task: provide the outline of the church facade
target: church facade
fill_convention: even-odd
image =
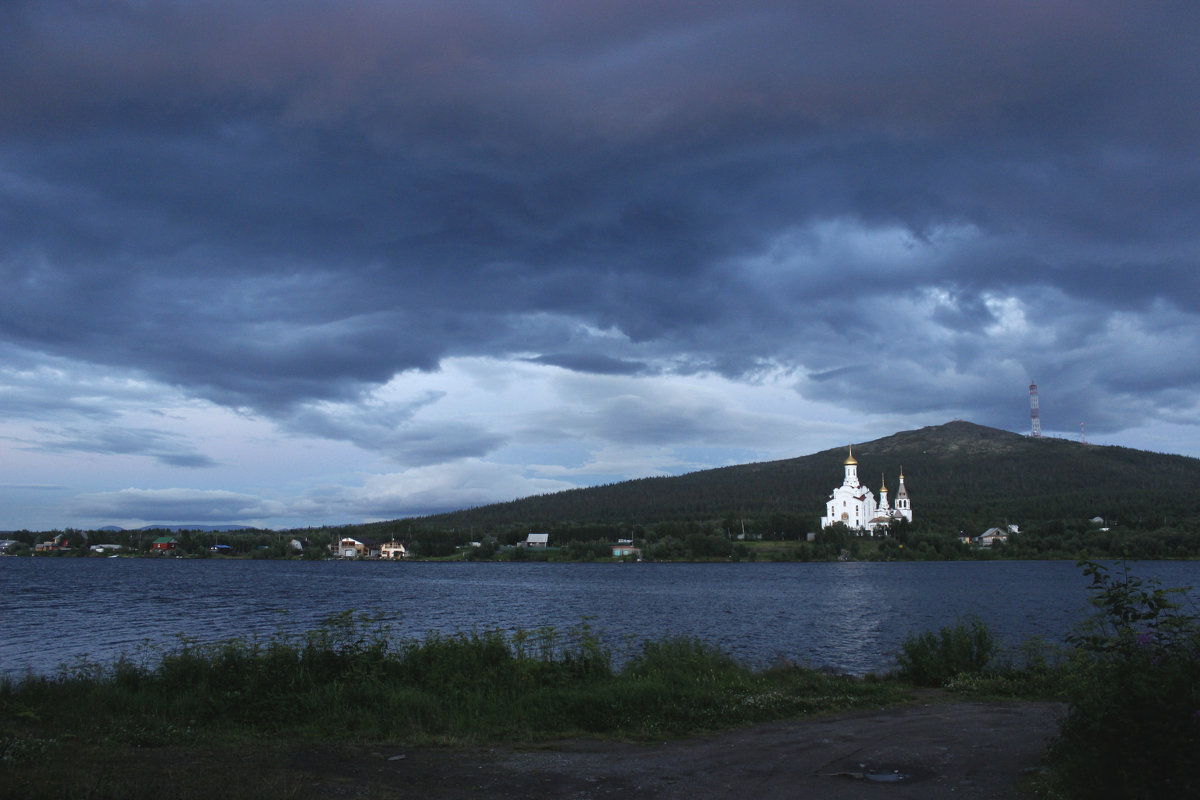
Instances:
[[[901,470],[894,508],[889,505],[888,492],[885,480],[881,484],[878,502],[870,489],[860,483],[857,472],[858,465],[851,448],[844,464],[844,479],[842,485],[834,489],[826,503],[826,513],[821,520],[822,529],[840,522],[846,524],[848,528],[872,535],[877,532],[882,533],[892,520],[901,518],[912,522],[911,504]]]

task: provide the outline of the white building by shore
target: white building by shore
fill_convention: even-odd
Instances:
[[[901,470],[894,508],[889,505],[887,483],[882,480],[878,503],[871,489],[860,483],[857,472],[858,463],[853,455],[852,446],[844,463],[844,479],[842,485],[834,489],[826,503],[826,513],[821,520],[821,525],[824,529],[842,521],[849,529],[873,534],[884,530],[891,521],[902,518],[912,522],[911,505]]]

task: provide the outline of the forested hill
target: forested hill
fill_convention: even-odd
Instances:
[[[1053,519],[1102,517],[1127,524],[1192,516],[1200,506],[1200,459],[1116,447],[1089,445],[1053,437],[1037,439],[960,420],[853,445],[862,482],[877,493],[882,473],[894,500],[899,472],[903,469],[917,527],[938,530],[972,529],[1004,522],[1027,524]],[[669,521],[735,519],[757,529],[783,517],[815,528],[829,492],[842,481],[846,448],[835,448],[803,457],[707,470],[674,477],[647,478],[538,496],[425,518],[421,523],[443,528],[471,528],[481,532],[517,526],[541,527],[592,524],[649,525]]]

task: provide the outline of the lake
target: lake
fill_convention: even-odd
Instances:
[[[573,629],[586,621],[620,655],[644,640],[671,635],[695,636],[720,646],[744,662],[760,667],[779,657],[856,674],[889,670],[901,643],[908,633],[936,629],[970,613],[983,618],[1004,645],[1014,646],[1034,635],[1056,642],[1090,613],[1088,580],[1072,562],[758,563],[704,564],[469,563],[0,557],[0,674],[50,673],[81,658],[105,662],[146,647],[170,644],[181,635],[203,640],[304,631],[347,609],[388,618],[400,636],[419,638],[430,631]],[[1159,577],[1165,586],[1200,586],[1200,562],[1143,562],[1130,565],[1138,575]],[[1196,612],[1197,593],[1188,594],[1189,610]]]

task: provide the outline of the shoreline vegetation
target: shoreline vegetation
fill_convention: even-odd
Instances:
[[[336,559],[337,543],[347,537],[363,542],[403,544],[407,561],[520,561],[587,562],[675,561],[680,562],[758,562],[1009,560],[1072,560],[1087,559],[1200,560],[1200,522],[1149,519],[1134,525],[1110,526],[1099,520],[1050,520],[982,544],[978,532],[957,534],[896,520],[886,535],[860,536],[839,524],[812,534],[782,533],[765,538],[741,534],[738,522],[731,518],[707,522],[661,523],[653,526],[579,525],[545,527],[550,547],[523,547],[532,526],[509,529],[475,538],[474,532],[424,527],[410,521],[276,531],[253,530],[227,531],[181,530],[122,531],[69,529],[46,532],[17,531],[3,535],[2,555],[48,557],[174,557],[228,559]],[[171,539],[169,550],[154,550],[155,539]],[[805,530],[797,521],[788,530]]]
[[[1033,641],[1012,652],[1000,652],[986,624],[969,616],[939,631],[909,634],[891,673],[854,678],[783,661],[755,671],[698,639],[674,638],[645,642],[623,664],[615,665],[611,651],[586,624],[570,631],[474,632],[395,642],[386,621],[342,613],[309,633],[208,643],[182,639],[164,652],[102,664],[82,662],[66,666],[56,675],[0,679],[0,795],[16,797],[145,797],[136,766],[145,748],[195,755],[194,767],[173,765],[184,782],[179,798],[209,796],[296,797],[294,790],[262,783],[231,795],[212,759],[234,759],[244,749],[310,742],[371,746],[386,744],[462,746],[500,742],[529,744],[571,736],[652,742],[769,721],[909,703],[921,686],[961,696],[1063,701],[1070,709],[1032,790],[1041,798],[1193,797],[1200,786],[1200,621],[1174,604],[1175,590],[1093,562],[1080,562],[1091,581],[1096,615],[1059,647]]]

